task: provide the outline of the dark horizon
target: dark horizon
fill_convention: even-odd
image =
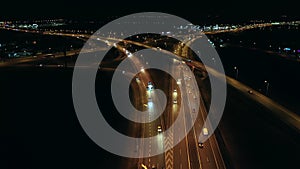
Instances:
[[[252,1],[190,1],[181,2],[161,1],[113,1],[84,1],[83,3],[72,1],[61,1],[55,0],[42,2],[34,0],[16,2],[8,1],[5,7],[2,7],[0,14],[0,20],[11,19],[42,19],[46,18],[83,19],[88,19],[111,20],[115,18],[134,13],[143,12],[160,12],[172,14],[186,19],[197,24],[199,22],[206,22],[206,20],[214,22],[243,22],[255,19],[265,19],[270,20],[285,19],[292,19],[296,20],[299,19],[298,11],[298,7],[293,1],[275,2],[270,3],[266,2],[265,4],[258,0]],[[15,5],[22,6],[20,9],[15,8]]]

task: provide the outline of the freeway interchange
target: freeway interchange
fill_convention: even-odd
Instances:
[[[218,144],[214,135],[213,135],[203,144],[203,148],[198,146],[198,139],[205,121],[207,113],[201,94],[197,95],[192,91],[199,87],[188,78],[190,76],[182,65],[181,57],[187,59],[189,54],[188,45],[183,46],[177,45],[172,52],[179,56],[174,58],[178,64],[165,65],[168,69],[176,74],[176,80],[169,77],[161,79],[159,73],[146,70],[140,71],[138,81],[132,82],[134,98],[133,103],[137,108],[142,110],[151,109],[150,112],[159,109],[156,105],[149,101],[149,91],[147,94],[147,84],[150,80],[156,85],[158,80],[162,80],[161,90],[165,91],[168,101],[164,114],[156,120],[150,123],[146,123],[142,125],[137,125],[128,131],[137,137],[150,137],[156,135],[161,135],[160,139],[151,141],[161,143],[161,148],[164,149],[176,139],[176,132],[180,131],[185,132],[187,136],[174,147],[162,154],[154,156],[150,156],[153,151],[151,146],[140,148],[133,150],[142,154],[146,152],[149,153],[149,157],[134,159],[126,159],[121,166],[124,168],[161,168],[168,169],[175,168],[181,169],[186,168],[190,169],[207,168],[226,168]],[[194,126],[190,132],[186,131],[185,126],[176,129],[171,136],[165,137],[158,130],[158,126],[161,126],[163,132],[171,126],[178,115],[178,108],[182,106],[186,115],[182,123],[189,121],[191,117],[195,115],[193,109],[189,105],[199,103],[198,115]],[[113,46],[126,54],[114,59],[119,62],[135,53],[127,52],[125,45],[116,44],[120,39],[108,37],[101,37],[95,40],[104,41],[108,46]],[[243,85],[230,78],[227,82],[241,91],[245,92],[245,95],[256,100],[261,103],[270,102],[267,98],[255,92],[252,96],[247,93],[249,87]],[[44,55],[28,58],[21,58],[10,63],[6,62],[0,64],[2,66],[8,66],[30,62],[44,59]],[[151,45],[131,40],[122,40],[127,44],[134,45],[153,50],[163,52],[161,49]],[[299,117],[292,117],[291,113],[284,109],[287,113],[282,114],[276,113],[290,121],[290,125],[297,126]],[[203,70],[203,66],[200,62],[192,61],[189,65],[199,70]],[[277,109],[273,112],[280,112],[282,108],[272,102],[266,105],[272,109]],[[146,63],[139,60],[135,60],[134,64],[139,66],[136,68],[146,67]],[[79,50],[68,51],[66,57],[78,54]],[[198,37],[197,36],[184,43],[189,44],[193,43]],[[177,103],[174,103],[174,92],[175,88],[178,98]],[[91,36],[85,35],[75,35],[76,38],[80,37],[86,39]],[[64,54],[55,54],[57,58],[66,56]],[[60,36],[75,36],[72,34],[62,34],[61,32]],[[150,92],[151,97],[155,98],[155,91]],[[208,130],[210,132],[209,126],[205,126]],[[219,73],[215,71],[215,76]],[[185,96],[181,100],[180,96]],[[288,117],[283,115],[288,113]],[[180,85],[182,90],[177,87]],[[179,84],[178,79],[181,79]],[[50,34],[57,35],[52,33]]]
[[[164,79],[166,95],[169,100],[163,115],[153,122],[131,128],[129,132],[144,137],[150,137],[157,134],[162,136],[157,140],[151,140],[154,142],[160,142],[162,146],[160,147],[163,149],[173,143],[175,139],[180,139],[176,135],[177,130],[182,130],[187,136],[183,139],[174,147],[162,154],[155,156],[151,156],[152,147],[145,147],[140,149],[140,151],[147,151],[150,157],[146,158],[132,159],[127,160],[124,164],[128,168],[164,168],[169,169],[174,168],[178,169],[215,168],[225,168],[221,153],[214,135],[205,142],[203,147],[198,147],[198,137],[202,130],[202,127],[206,118],[207,112],[200,94],[196,96],[194,90],[198,89],[197,83],[192,83],[186,69],[182,66],[184,63],[180,58],[184,53],[188,53],[186,46],[182,51],[180,45],[178,45],[177,50],[172,52],[178,54],[173,59],[179,64],[174,64],[166,65],[168,69],[176,74],[176,78],[181,80],[180,84],[183,90],[179,90],[177,81],[169,78]],[[151,108],[151,111],[156,111],[156,105],[148,101],[147,91],[145,91],[148,82],[152,81],[151,77],[156,75],[150,75],[147,70],[139,74],[139,82],[135,88],[138,91],[133,91],[134,95],[134,102],[137,107],[141,105],[140,109]],[[179,112],[179,107],[183,108],[185,114],[187,114],[182,122],[182,127],[178,128],[171,132],[171,135],[165,138],[157,130],[158,125],[162,127],[162,132],[170,127],[174,122]],[[117,43],[120,39],[100,37],[93,39],[101,41],[110,46],[112,46],[123,52],[127,57],[132,54],[124,46]],[[17,59],[12,62],[1,63],[1,66],[9,66],[25,64],[31,62],[42,60],[49,54],[45,54],[40,56]],[[138,46],[156,51],[165,52],[164,50],[148,44],[144,44],[140,42],[136,42],[132,40],[123,40],[124,43]],[[59,54],[54,54],[56,59],[62,57],[67,57],[78,54],[78,50],[67,51],[65,56],[63,53]],[[195,124],[191,131],[187,131],[185,124],[189,122],[191,117],[197,115]],[[178,95],[178,102],[175,104],[173,100],[174,89],[177,89]],[[65,36],[75,37],[73,34],[56,34],[44,32],[43,34]],[[192,110],[189,105],[199,103],[199,110]],[[143,67],[143,63],[137,59],[136,59],[134,64]],[[75,35],[76,39],[79,37],[85,39],[90,37],[86,35]],[[115,61],[122,61],[125,56],[120,56],[115,59]],[[180,96],[186,96],[181,101]],[[152,94],[155,99],[155,90]],[[92,52],[90,51],[80,51],[83,52]],[[95,50],[103,50],[103,48]],[[153,80],[154,84],[156,84],[155,80]],[[70,64],[68,67],[72,67]]]

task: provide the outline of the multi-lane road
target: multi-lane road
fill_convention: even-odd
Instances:
[[[148,81],[153,81],[154,84],[158,84],[157,80],[162,81],[160,87],[165,92],[168,99],[168,103],[163,115],[153,122],[142,124],[138,124],[128,127],[128,134],[137,137],[151,137],[159,134],[159,138],[150,142],[158,142],[162,145],[160,148],[165,149],[178,139],[176,132],[184,132],[186,136],[173,148],[160,155],[151,156],[154,146],[138,147],[134,150],[141,154],[148,153],[150,157],[135,159],[127,159],[122,162],[122,168],[145,168],[184,169],[216,169],[226,168],[214,134],[205,142],[203,148],[198,147],[198,138],[202,130],[207,115],[207,111],[202,100],[201,93],[198,95],[193,91],[198,89],[197,84],[189,78],[191,75],[182,65],[180,60],[178,64],[170,63],[167,68],[176,75],[175,79],[168,77],[158,79],[161,76],[156,72],[146,71],[138,75],[139,80],[132,83],[133,93],[133,102],[136,107],[141,110],[149,109],[149,119],[152,115],[151,112],[157,111],[158,107],[148,99],[150,93],[155,100],[155,89],[153,92],[147,92],[146,88]],[[228,77],[228,83],[264,105],[279,115],[284,117],[285,121],[292,126],[296,126],[299,130],[299,117],[290,112],[262,95],[255,92],[251,95],[247,93],[249,88]],[[158,126],[162,126],[162,132],[168,129],[174,122],[178,115],[181,106],[186,114],[182,122],[182,126],[173,130],[169,136],[164,137],[162,133],[158,132]],[[23,58],[11,63],[8,62],[0,63],[0,66],[6,66],[18,63],[32,62],[38,59],[43,59],[44,55],[36,58]],[[187,57],[188,53],[188,45],[183,48],[178,45],[177,50],[172,52],[177,55]],[[189,132],[186,128],[186,123],[190,122],[190,118],[194,117],[198,113],[194,126]],[[127,42],[136,45],[146,48],[158,51],[156,47],[152,47],[141,43],[126,40]],[[141,60],[135,58],[134,62],[138,69],[146,64]],[[103,42],[111,41],[111,45],[119,39],[106,38],[102,38]],[[192,61],[194,67],[203,68],[203,64]],[[176,89],[178,99],[176,104],[173,102],[174,98],[174,89]],[[199,104],[199,110],[194,112],[192,105]],[[78,53],[78,51],[69,51],[68,56]],[[127,50],[121,46],[116,46],[120,50]],[[56,57],[60,57],[65,56],[62,54],[57,54]],[[215,76],[219,73],[211,71]],[[178,85],[177,81],[178,79],[182,79]],[[64,36],[74,36],[68,34],[64,35],[60,34]],[[191,43],[197,38],[188,41]],[[83,35],[82,38],[89,38]],[[182,90],[179,90],[179,84]],[[206,126],[210,130],[210,126]]]
[[[207,114],[201,95],[197,94],[198,87],[196,82],[192,80],[190,72],[181,60],[176,60],[168,65],[166,65],[167,69],[175,75],[174,79],[168,76],[163,77],[156,72],[146,71],[138,75],[139,79],[138,81],[133,81],[134,95],[134,103],[136,107],[142,110],[149,109],[149,116],[152,116],[151,112],[157,111],[157,105],[147,98],[150,92],[154,100],[155,98],[155,90],[147,93],[146,89],[148,81],[153,81],[154,84],[160,84],[160,89],[166,92],[168,100],[166,108],[163,115],[158,119],[152,122],[141,125],[131,126],[129,129],[129,133],[135,133],[135,136],[146,137],[151,137],[155,135],[159,135],[158,140],[150,140],[154,144],[161,144],[163,148],[168,149],[168,146],[173,145],[176,140],[180,141],[177,145],[164,153],[156,156],[138,159],[128,159],[127,161],[123,161],[122,166],[143,168],[150,168],[183,169],[226,168],[221,155],[215,136],[213,135],[205,142],[203,148],[198,147],[198,139],[203,127]],[[182,123],[179,127],[173,129],[169,135],[165,136],[158,131],[158,126],[162,126],[162,133],[173,125],[180,112],[180,107],[182,107],[182,113],[185,113]],[[188,131],[187,123],[190,123],[192,118],[196,118],[194,126],[190,131]],[[153,146],[141,148],[141,151],[146,151],[151,155]],[[135,59],[137,69],[144,64],[141,60]],[[181,132],[185,133],[186,137],[180,139],[177,133]],[[195,110],[194,108],[198,104],[200,110]],[[204,126],[209,129],[211,126]],[[173,102],[177,99],[177,103]]]
[[[216,140],[214,136],[210,137],[204,144],[203,148],[198,147],[198,137],[202,130],[203,125],[206,118],[207,112],[201,98],[201,95],[196,95],[193,90],[198,90],[197,84],[190,80],[190,76],[193,76],[180,64],[175,64],[170,61],[170,65],[166,65],[170,71],[172,71],[176,75],[175,79],[167,78],[163,79],[163,84],[162,88],[167,92],[168,103],[163,115],[158,119],[152,122],[139,125],[131,126],[128,131],[131,135],[138,137],[151,137],[159,134],[159,139],[151,140],[151,142],[160,142],[157,144],[162,144],[160,148],[169,150],[159,155],[152,156],[153,148],[151,144],[147,147],[137,147],[136,151],[142,154],[149,153],[149,157],[137,159],[129,159],[121,164],[127,168],[137,167],[138,168],[158,168],[175,169],[221,168],[225,168],[225,166]],[[160,77],[160,75],[152,75],[147,71],[139,74],[139,81],[133,88],[134,103],[136,107],[142,110],[149,109],[149,119],[152,115],[151,112],[157,111],[158,107],[148,99],[150,93],[153,100],[156,99],[155,90],[150,92],[145,91],[148,81],[153,81],[154,85],[158,83],[150,76],[154,76]],[[166,137],[161,133],[158,132],[158,126],[162,126],[162,132],[168,129],[173,124],[177,117],[181,106],[185,115],[181,125],[170,132],[171,134]],[[27,58],[23,58],[10,63],[6,62],[1,65],[6,66],[16,64],[30,62],[43,59],[43,55],[42,56]],[[106,38],[102,38],[101,40],[115,46],[118,50],[126,51],[126,49],[118,45],[116,46],[114,42],[118,41],[118,39]],[[184,132],[186,136],[173,148],[170,147],[178,137],[176,134],[178,132]],[[125,42],[129,43],[158,51],[157,47],[153,47],[140,43],[128,40]],[[191,122],[191,117],[198,114],[194,126],[189,132],[186,125]],[[145,64],[140,60],[134,58],[134,64],[137,70]],[[173,102],[174,98],[174,89],[176,89],[178,99],[176,104]],[[69,56],[78,53],[78,51],[69,51],[66,56]],[[199,104],[199,110],[193,110],[191,105]],[[181,79],[181,89],[180,91],[177,83],[177,79]],[[63,57],[65,54],[55,54],[55,57]],[[176,53],[180,56],[187,51],[183,50],[179,51],[183,53]],[[59,34],[63,36],[74,36],[67,34]],[[76,35],[76,37],[86,38],[84,36]],[[156,78],[156,81],[162,79]],[[46,56],[49,54],[44,54]]]

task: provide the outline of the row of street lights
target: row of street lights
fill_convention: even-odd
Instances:
[[[266,90],[265,94],[268,95],[270,83],[266,80],[265,79],[264,83],[266,87]],[[236,81],[238,79],[239,71],[237,67],[235,66],[234,65],[235,77]]]

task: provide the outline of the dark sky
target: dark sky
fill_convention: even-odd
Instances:
[[[119,1],[115,0],[81,0],[83,1],[77,0],[30,0],[14,1],[10,0],[1,5],[0,18],[15,18],[50,17],[101,18],[105,18],[111,16],[122,16],[128,14],[139,12],[150,12],[150,11],[171,13],[190,20],[192,21],[201,19],[210,16],[217,16],[223,20],[233,20],[259,18],[276,18],[282,15],[294,16],[298,16],[299,7],[292,0],[276,1],[266,2],[262,0],[221,0],[172,0],[174,1],[166,0],[136,0],[132,1],[126,0]]]

